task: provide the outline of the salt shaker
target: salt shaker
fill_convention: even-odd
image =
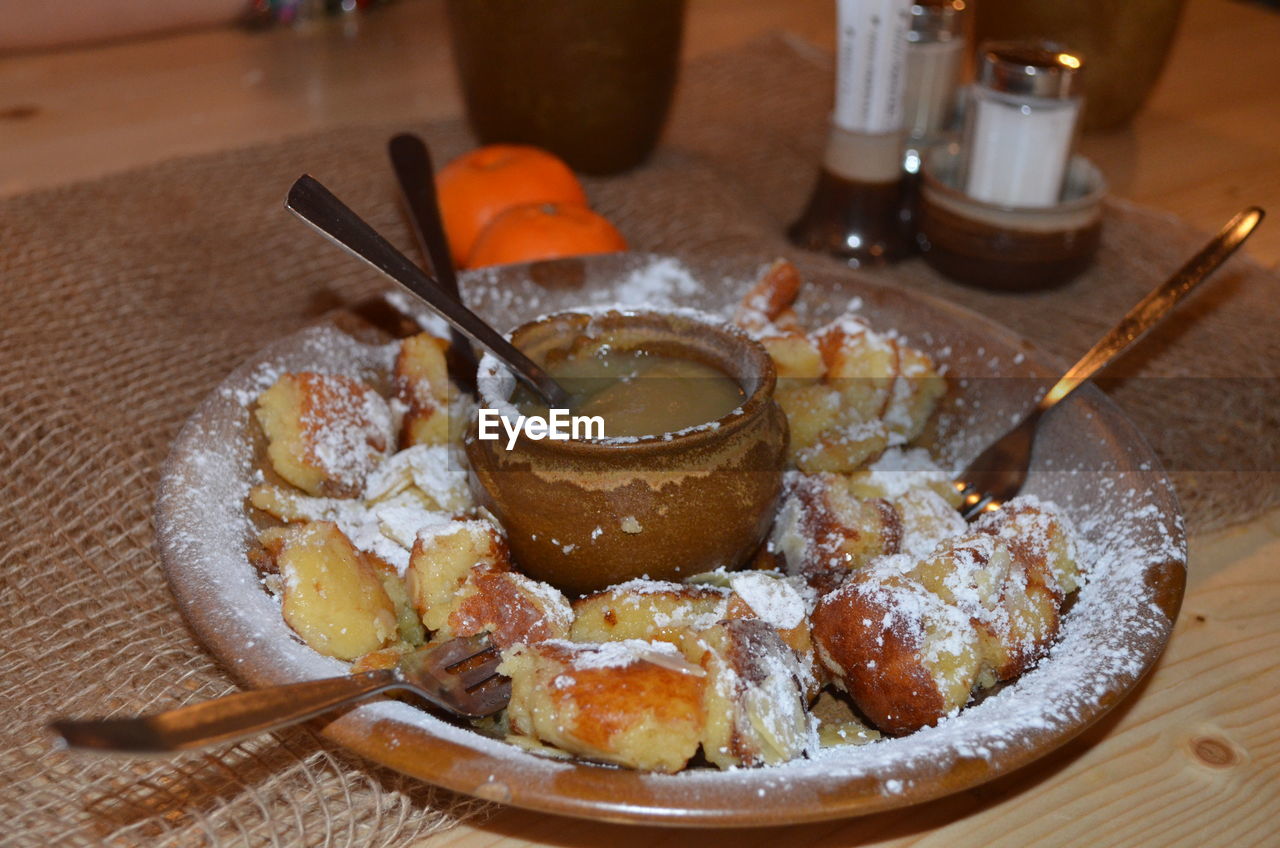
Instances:
[[[836,254],[852,267],[890,262],[904,257],[909,252],[909,232],[905,216],[905,185],[902,168],[903,146],[903,100],[912,0],[838,0],[838,40],[836,100],[821,171],[807,208],[787,232],[793,242],[801,247]]]
[[[916,0],[911,7],[911,25],[907,37],[904,113],[907,136],[904,169],[914,175],[919,169],[921,151],[935,142],[950,125],[955,111],[957,92],[965,50],[964,32],[966,9],[965,0]]]
[[[981,48],[976,81],[972,87],[965,128],[966,165],[963,190],[976,200],[1012,207],[1049,207],[1060,201],[1083,104],[1080,56],[1044,42],[988,42]]]

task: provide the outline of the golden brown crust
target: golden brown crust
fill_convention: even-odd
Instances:
[[[683,768],[697,750],[702,722],[702,698],[705,678],[673,668],[665,662],[688,666],[675,650],[668,647],[663,665],[644,658],[656,649],[639,642],[612,643],[611,647],[551,641],[530,646],[518,645],[505,652],[500,672],[512,678],[512,695],[507,715],[513,732],[531,736],[587,758],[638,768],[671,773]]]
[[[430,532],[421,532],[413,547],[406,576],[407,591],[426,628],[435,632],[445,626],[460,591],[475,569],[505,571],[510,570],[510,557],[505,538],[488,521],[473,520],[451,522]]]
[[[481,567],[472,569],[454,604],[438,637],[470,636],[489,631],[495,644],[501,649],[517,643],[533,644],[547,640],[567,638],[573,618],[572,610],[563,595],[548,585],[533,580],[515,572],[499,571]]]
[[[935,722],[949,711],[949,706],[934,676],[921,657],[925,636],[919,627],[895,614],[891,601],[896,595],[872,591],[855,576],[847,585],[820,600],[812,618],[813,633],[819,656],[860,709],[881,731],[897,735],[908,733]],[[901,590],[909,594],[914,589],[904,585]]]

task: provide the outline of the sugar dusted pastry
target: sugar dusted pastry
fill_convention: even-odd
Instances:
[[[769,267],[736,307],[734,321],[761,341],[774,360],[779,380],[775,398],[787,416],[791,432],[789,458],[796,467],[808,472],[854,472],[892,445],[904,444],[919,436],[946,387],[929,356],[905,343],[895,333],[877,333],[859,316],[846,315],[807,334],[791,309],[802,287],[799,275],[791,264],[780,260]]]
[[[1002,509],[984,514],[976,523],[975,530],[998,536],[1009,548],[1016,561],[1023,566],[1034,581],[1043,584],[1060,601],[1068,594],[1079,588],[1081,579],[1072,533],[1061,516],[1053,509],[1032,496],[1020,496],[1005,504]]]
[[[685,637],[684,653],[707,671],[701,742],[706,759],[721,768],[775,764],[796,758],[813,746],[812,728],[806,706],[813,679],[809,669],[781,639],[775,628],[758,618],[729,620]]]
[[[880,417],[889,431],[889,445],[907,444],[921,435],[934,410],[946,391],[946,381],[937,371],[931,357],[897,339],[892,339],[897,354],[896,373],[893,379],[889,399]]]
[[[1058,633],[1065,585],[1078,586],[1079,576],[1063,522],[1033,499],[1017,498],[968,534],[942,542],[932,554],[918,561],[906,555],[881,559],[853,575],[836,591],[822,598],[812,616],[813,634],[819,658],[877,727],[892,733],[906,733],[933,722],[965,705],[975,687],[987,687],[1020,675],[1046,655]]]
[[[451,513],[440,511],[415,488],[406,489],[374,503],[357,499],[311,497],[283,487],[261,484],[250,489],[249,501],[252,506],[283,522],[333,521],[358,549],[387,563],[402,574],[407,568],[412,548],[419,530],[423,527],[452,519]]]
[[[728,606],[724,618],[729,619],[757,618],[772,626],[784,643],[793,649],[798,656],[806,660],[813,654],[805,599],[791,581],[780,576],[757,571],[740,571],[726,573],[726,584],[731,592]]]
[[[905,556],[885,558],[854,574],[837,590],[821,598],[811,618],[818,657],[859,708],[879,730],[898,735],[919,729],[966,705],[982,668],[978,634],[968,616],[957,606],[947,603],[906,572],[911,564]]]
[[[280,574],[283,595],[282,610],[285,621],[307,644],[320,653],[345,660],[351,660],[381,648],[397,636],[396,612],[377,572],[332,522],[311,522],[263,531],[262,541]]]
[[[803,475],[794,473],[788,478],[785,493],[772,534],[773,547],[783,556],[787,573],[803,579],[821,594],[831,591],[839,585],[849,571],[859,568],[877,557],[898,552],[902,531],[901,517],[889,502],[880,498],[858,499],[849,494],[843,477],[832,474]]]
[[[281,477],[309,494],[336,497],[354,497],[362,491],[366,476],[384,459],[394,442],[390,409],[384,399],[371,388],[347,376],[302,372],[282,374],[273,385],[259,396],[255,414],[268,440],[267,453],[272,466]]]
[[[468,485],[465,461],[447,445],[416,445],[397,452],[376,468],[367,478],[364,496],[367,501],[379,502],[406,492],[422,502],[430,510],[458,513],[473,509],[474,501]]]
[[[503,571],[510,570],[510,555],[505,539],[493,524],[484,520],[449,520],[427,526],[420,531],[412,552],[406,577],[408,593],[425,626],[432,631],[441,630],[453,609],[456,595],[471,577],[473,569]]]
[[[671,773],[682,769],[697,751],[702,733],[705,671],[689,663],[671,644],[630,640],[597,644],[549,640],[535,645],[518,645],[504,652],[499,672],[512,678],[512,693],[506,716],[513,734],[531,737],[586,758],[646,770]]]
[[[400,431],[400,446],[405,447],[416,445],[444,445],[450,439],[450,387],[446,359],[449,342],[425,332],[402,340],[394,367],[394,380],[397,399],[405,408]]]
[[[1067,528],[1062,517],[1034,497],[1024,496],[1013,499],[997,512],[989,513],[977,522],[976,531],[994,536],[1010,554],[1013,566],[1001,594],[1006,617],[990,630],[987,662],[997,680],[1007,680],[1022,674],[1046,654],[1060,627],[1060,610],[1067,595],[1079,588],[1082,578],[1077,563],[1072,534]]]
[[[710,627],[728,615],[730,591],[723,587],[641,579],[629,581],[580,598],[573,603],[574,619],[571,632],[572,640],[582,642],[601,642],[634,639],[678,643],[686,630]]]

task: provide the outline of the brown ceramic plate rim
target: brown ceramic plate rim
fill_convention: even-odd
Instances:
[[[533,810],[614,822],[722,827],[790,824],[860,815],[915,804],[966,789],[1015,770],[1065,744],[1116,706],[1151,668],[1167,642],[1181,602],[1185,581],[1185,545],[1177,500],[1151,449],[1127,418],[1099,391],[1089,385],[1073,400],[1098,428],[1146,468],[1147,496],[1170,536],[1170,555],[1152,561],[1142,575],[1152,616],[1124,672],[1113,675],[1097,698],[1041,732],[1025,734],[982,756],[948,748],[946,757],[918,759],[892,773],[828,775],[822,767],[791,776],[787,767],[738,771],[731,776],[702,773],[663,776],[577,762],[565,763],[514,751],[512,747],[447,724],[402,703],[387,701],[363,706],[315,724],[325,737],[374,761],[445,788]],[[182,430],[163,469],[156,508],[157,537],[164,570],[181,611],[193,630],[238,678],[254,688],[340,672],[341,666],[289,639],[275,607],[275,622],[266,618],[275,604],[250,597],[256,609],[229,609],[215,601],[257,588],[248,564],[233,564],[240,551],[212,551],[191,529],[193,480],[199,481],[224,447],[219,422],[237,416],[247,419],[245,390],[275,364],[293,369],[330,343],[356,351],[363,346],[331,327],[308,330],[285,338],[249,359],[202,402]],[[1025,355],[1024,374],[1047,376],[1056,372],[1052,361],[1014,334],[983,317],[935,299],[884,287],[849,276],[846,290],[874,304],[890,304],[975,330],[993,347]],[[216,481],[210,485],[226,521],[235,520],[231,491]],[[593,260],[605,269],[638,260],[626,256]]]

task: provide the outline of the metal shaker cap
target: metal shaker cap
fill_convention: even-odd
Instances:
[[[1036,41],[1009,41],[1005,42],[985,42],[981,48],[977,80],[978,84],[996,91],[1023,96],[1054,99],[1070,98],[1081,94],[1083,61],[1080,55],[1052,42]]]
[[[964,0],[915,0],[911,7],[911,26],[907,36],[908,41],[912,43],[923,43],[944,42],[963,37],[963,14],[967,7]]]

